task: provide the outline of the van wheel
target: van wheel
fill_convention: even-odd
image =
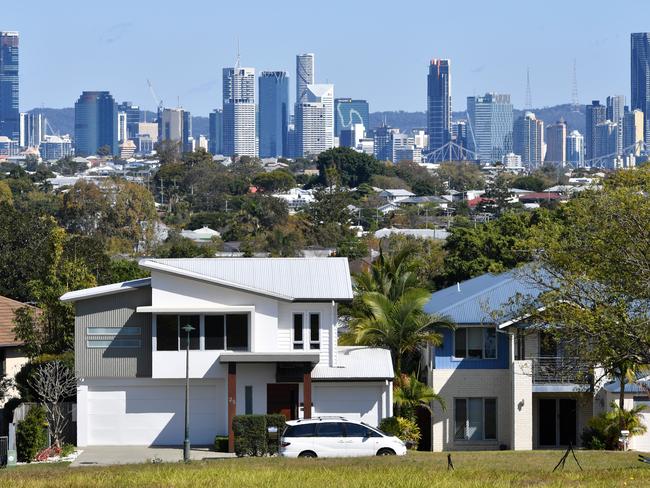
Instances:
[[[396,455],[395,451],[389,448],[382,448],[377,452],[377,456],[392,456]]]
[[[311,451],[304,451],[300,453],[298,457],[301,458],[316,458],[317,456],[315,452]]]

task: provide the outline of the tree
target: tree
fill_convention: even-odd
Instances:
[[[110,146],[108,145],[102,145],[104,146],[100,146],[97,150],[97,155],[104,157],[108,156],[112,154],[112,150]]]
[[[13,194],[9,185],[4,180],[0,180],[0,204],[6,204],[12,207],[14,202],[13,199]]]
[[[102,223],[106,219],[109,205],[104,194],[98,185],[93,182],[79,179],[69,191],[64,194],[60,211],[60,217],[63,224],[70,232],[84,234],[93,234],[97,231],[103,231],[104,227]]]
[[[180,143],[179,141],[174,141],[167,139],[165,139],[155,144],[156,156],[160,163],[161,167],[170,164],[179,163],[181,158]]]
[[[373,175],[383,174],[385,166],[373,157],[364,153],[360,153],[350,148],[342,147],[338,148],[330,149],[319,154],[317,160],[317,164],[319,171],[319,183],[326,186],[337,185],[347,187],[355,187],[363,183],[369,182]]]
[[[399,407],[400,415],[415,421],[418,408],[423,408],[432,414],[431,403],[434,401],[438,403],[444,412],[447,408],[443,398],[434,392],[434,390],[424,383],[419,380],[414,372],[409,375],[402,374],[401,377],[396,378],[394,392],[393,392],[395,404]]]
[[[287,171],[282,169],[278,169],[267,173],[259,173],[252,178],[252,184],[262,190],[271,193],[288,190],[296,186],[296,181],[293,175]]]
[[[513,187],[515,188],[537,192],[542,192],[547,186],[547,182],[543,179],[537,176],[529,175],[524,175],[526,176],[521,176],[513,180],[512,183]]]
[[[437,174],[442,181],[447,182],[450,189],[462,192],[474,189],[483,189],[485,186],[485,180],[477,164],[464,162],[446,162],[440,164]]]

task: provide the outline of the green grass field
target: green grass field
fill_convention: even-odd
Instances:
[[[189,465],[177,464],[139,465],[70,468],[66,465],[44,465],[24,466],[0,472],[0,486],[16,488],[29,487],[72,487],[105,486],[116,487],[145,486],[149,487],[172,486],[250,487],[255,486],[293,488],[359,487],[364,486],[383,487],[460,486],[464,488],[482,486],[594,486],[600,487],[623,486],[650,486],[650,466],[637,462],[637,453],[577,451],[577,457],[585,470],[581,472],[570,456],[563,472],[552,473],[553,468],[563,453],[556,451],[507,452],[452,452],[455,471],[447,471],[445,453],[410,453],[405,457],[360,458],[352,459],[288,459],[268,458],[246,459],[225,459],[193,463]]]

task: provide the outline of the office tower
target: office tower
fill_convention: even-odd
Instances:
[[[526,112],[523,116],[516,120],[513,127],[513,152],[521,156],[522,164],[533,168],[541,164],[542,160],[542,153],[544,141],[544,125],[542,121],[536,118],[535,114],[531,112]]]
[[[28,147],[38,147],[40,143],[43,139],[45,134],[45,129],[46,119],[41,113],[20,113],[19,117],[20,123],[19,147],[27,148]]]
[[[429,149],[434,150],[443,146],[451,140],[451,90],[450,61],[447,59],[432,59],[429,66],[429,71],[427,81],[427,130],[429,137]]]
[[[597,153],[595,143],[595,132],[596,126],[606,120],[606,107],[601,105],[598,100],[593,100],[591,105],[586,105],[585,118],[586,118],[585,135],[585,156],[586,160],[590,160],[594,158],[596,153]]]
[[[182,143],[184,130],[183,129],[184,119],[183,110],[179,108],[164,108],[161,114],[160,137],[161,141],[172,141]]]
[[[343,130],[351,130],[355,124],[361,124],[366,128],[370,128],[369,115],[369,103],[365,100],[356,100],[349,98],[337,98],[334,102],[335,123],[334,125],[335,137],[340,137]]]
[[[546,127],[546,150],[545,161],[557,164],[562,165],[567,161],[567,126],[563,119]]]
[[[114,99],[108,91],[84,91],[75,104],[75,154],[79,156],[87,156],[97,154],[98,149],[107,146],[113,156],[119,153],[117,126],[117,105]]]
[[[20,136],[19,114],[19,32],[0,31],[0,136],[5,136],[17,142]]]
[[[631,110],[637,109],[642,111],[644,115],[644,141],[650,141],[650,33],[631,33]]]
[[[5,157],[9,157],[18,155],[18,144],[17,140],[13,140],[7,136],[0,135],[0,156]]]
[[[502,161],[504,167],[512,169],[516,168],[518,169],[523,168],[522,163],[522,159],[520,155],[511,152],[504,155]]]
[[[122,143],[128,139],[127,124],[127,112],[120,112],[118,108],[118,142]]]
[[[122,112],[126,113],[126,119],[127,130],[126,139],[134,139],[137,135],[138,124],[140,121],[140,110],[138,105],[134,105],[131,101],[124,101],[118,105],[118,112]]]
[[[223,68],[223,154],[230,157],[235,155],[257,157],[258,153],[256,130],[255,79],[255,68],[242,68],[237,64],[236,68]]]
[[[392,161],[393,155],[392,137],[394,133],[398,133],[400,129],[395,129],[384,124],[383,125],[373,130],[373,134],[374,154],[375,158],[381,161]]]
[[[69,136],[44,135],[44,137],[39,146],[39,151],[41,158],[45,161],[56,161],[65,157],[72,155],[72,143]]]
[[[302,102],[306,92],[307,86],[315,83],[315,76],[314,53],[307,53],[296,56],[296,104]]]
[[[183,110],[183,125],[181,143],[182,141],[182,148],[183,152],[191,152],[195,150],[193,142],[192,129],[192,117],[190,111]]]
[[[204,135],[200,134],[196,140],[196,150],[201,149],[206,150],[204,151],[209,151],[209,145],[208,138]]]
[[[575,129],[568,134],[566,142],[566,148],[567,152],[566,161],[576,167],[583,167],[585,160],[584,138],[581,133]]]
[[[606,156],[612,156],[608,159],[614,159],[618,153],[618,146],[617,142],[618,134],[618,128],[617,124],[609,120],[607,120],[600,123],[595,127],[594,134],[594,158],[602,158]]]
[[[412,129],[411,133],[414,139],[415,145],[421,149],[424,149],[428,147],[428,135],[424,129]]]
[[[468,147],[468,142],[467,138],[468,134],[467,129],[467,121],[458,121],[452,125],[452,140],[460,146],[464,147]]]
[[[616,95],[614,96],[608,96],[606,100],[606,119],[611,121],[617,124],[618,133],[617,134],[617,154],[621,153],[623,145],[623,127],[622,120],[624,115],[625,103],[625,96],[621,95]]]
[[[583,134],[576,130],[572,130],[567,137],[567,162],[571,164],[575,167],[583,167],[585,160],[585,147]]]
[[[289,81],[288,74],[283,71],[265,71],[260,74],[259,80],[259,155],[264,158],[286,156],[288,149],[287,138],[289,115]]]
[[[492,162],[501,161],[504,155],[512,151],[513,109],[510,99],[510,95],[504,94],[487,93],[483,96],[472,96],[467,98],[467,109],[469,117],[468,139],[469,143],[469,148],[478,154],[478,159],[483,162]]]
[[[209,115],[209,131],[208,138],[209,140],[208,151],[214,155],[223,153],[223,113],[221,109],[214,109]]]
[[[644,141],[644,119],[643,112],[637,109],[630,111],[625,111],[623,119],[623,146],[626,150],[627,154],[633,154],[636,156],[641,155],[642,145]]]
[[[361,139],[365,138],[365,129],[364,125],[359,123],[360,124],[355,124],[350,128],[342,130],[339,139],[339,147],[345,147],[356,148],[360,143]]]
[[[391,161],[396,164],[397,163],[405,160],[420,163],[422,159],[421,154],[422,150],[415,145],[413,137],[396,131],[391,133],[391,142],[392,150]]]
[[[315,156],[324,151],[334,147],[334,86],[330,84],[311,84],[306,87],[301,102],[296,105],[296,126],[297,148],[300,156]]]

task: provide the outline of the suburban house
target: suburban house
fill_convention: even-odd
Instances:
[[[0,379],[4,377],[13,378],[28,360],[21,350],[22,343],[16,340],[14,332],[14,317],[16,310],[29,305],[20,302],[6,297],[0,296]],[[0,397],[0,407],[2,407],[7,400],[17,392],[9,391],[6,398]],[[39,309],[32,307],[35,311],[39,312]]]
[[[342,415],[377,425],[382,418],[392,415],[392,363],[388,349],[337,346],[337,304],[353,299],[347,258],[197,258],[193,259],[145,259],[139,265],[152,273],[149,278],[66,293],[60,300],[75,303],[75,362],[78,376],[77,405],[77,445],[181,445],[184,437],[184,390],[186,370],[186,349],[189,344],[190,407],[191,443],[212,445],[215,435],[229,435],[231,451],[235,445],[231,425],[235,414],[284,413],[288,419],[307,418],[318,415]],[[189,334],[183,329],[187,324],[194,328]]]
[[[433,450],[505,449],[524,450],[565,446],[570,443],[575,446],[581,446],[580,435],[590,418],[608,407],[606,396],[599,385],[594,386],[590,372],[579,360],[565,355],[562,346],[541,330],[529,328],[525,318],[498,313],[508,308],[517,295],[535,298],[541,291],[526,281],[515,270],[496,275],[486,274],[433,293],[424,311],[446,315],[457,323],[455,330],[443,330],[443,346],[429,349],[426,356],[427,381],[446,402],[446,411],[435,405],[431,437]]]

